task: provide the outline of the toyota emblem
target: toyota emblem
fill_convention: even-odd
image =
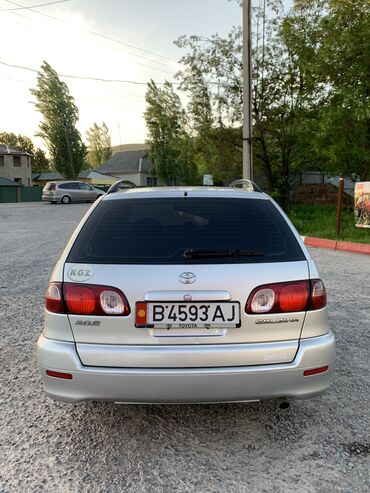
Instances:
[[[184,284],[191,284],[195,282],[196,280],[196,276],[194,273],[190,272],[183,272],[179,277],[179,281],[183,283]]]

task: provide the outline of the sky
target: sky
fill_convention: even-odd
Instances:
[[[23,8],[58,0],[0,0],[0,63],[0,91],[1,95],[0,114],[0,130],[24,134],[32,138],[36,146],[45,147],[41,139],[35,136],[41,116],[35,109],[29,88],[35,87],[37,74],[31,71],[7,66],[16,65],[38,70],[44,59],[60,74],[87,77],[128,80],[145,83],[141,85],[116,82],[112,83],[61,77],[67,84],[79,110],[80,119],[78,125],[82,137],[86,141],[86,131],[94,122],[107,124],[112,138],[112,145],[142,142],[147,138],[144,118],[146,82],[152,78],[156,81],[173,80],[174,75],[181,67],[177,62],[185,52],[172,44],[181,34],[197,34],[206,36],[215,32],[226,34],[232,26],[242,24],[242,10],[235,1],[220,0],[71,0],[43,7],[35,7],[31,10]],[[103,36],[119,40],[114,42]]]

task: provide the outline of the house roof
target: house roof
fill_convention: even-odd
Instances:
[[[59,172],[53,171],[55,172],[37,173],[32,173],[32,180],[37,181],[56,181],[65,179]],[[101,173],[92,168],[88,170],[83,170],[79,173],[78,177],[79,179],[86,178],[106,178],[106,174]],[[111,178],[117,179],[114,177]]]
[[[79,173],[78,178],[93,178],[106,177],[106,174],[104,174],[100,172],[95,169],[90,169],[86,170],[83,170]]]
[[[19,186],[23,186],[22,184],[18,183],[15,182],[11,180],[6,178],[0,177],[0,186],[3,187]]]
[[[97,169],[97,171],[104,174],[115,173],[138,173],[139,171],[146,172],[150,170],[151,165],[149,156],[147,148],[141,150],[127,151],[119,152],[115,154],[107,161],[103,165]]]
[[[56,172],[45,172],[47,173],[42,173],[37,176],[37,178],[32,178],[36,181],[45,181],[43,180],[49,181],[60,180],[64,180],[64,178],[60,173]]]
[[[31,156],[33,155],[29,153],[18,149],[8,147],[8,146],[1,144],[0,145],[0,155],[24,155]]]

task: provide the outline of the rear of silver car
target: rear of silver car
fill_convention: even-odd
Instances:
[[[72,237],[52,275],[47,295],[44,331],[38,342],[38,359],[45,390],[53,399],[70,402],[89,400],[109,400],[134,403],[153,403],[246,401],[273,398],[306,398],[324,392],[330,383],[335,351],[334,337],[328,328],[325,291],[314,264],[299,237],[274,203],[265,194],[225,189],[165,189],[121,192],[107,196],[87,214]]]
[[[42,200],[47,202],[67,204],[71,202],[89,202],[94,201],[99,197],[104,194],[104,192],[87,183],[76,181],[63,181],[61,182],[48,182],[43,189],[42,196]]]

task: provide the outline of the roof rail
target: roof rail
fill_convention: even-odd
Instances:
[[[241,185],[249,191],[254,191],[262,193],[262,191],[258,186],[257,184],[252,181],[248,179],[238,179],[234,181],[228,185],[233,188],[238,187],[236,186]]]
[[[118,191],[127,190],[135,187],[133,186],[128,185],[128,184],[126,180],[119,180],[112,184],[106,193],[108,194],[117,192]]]

